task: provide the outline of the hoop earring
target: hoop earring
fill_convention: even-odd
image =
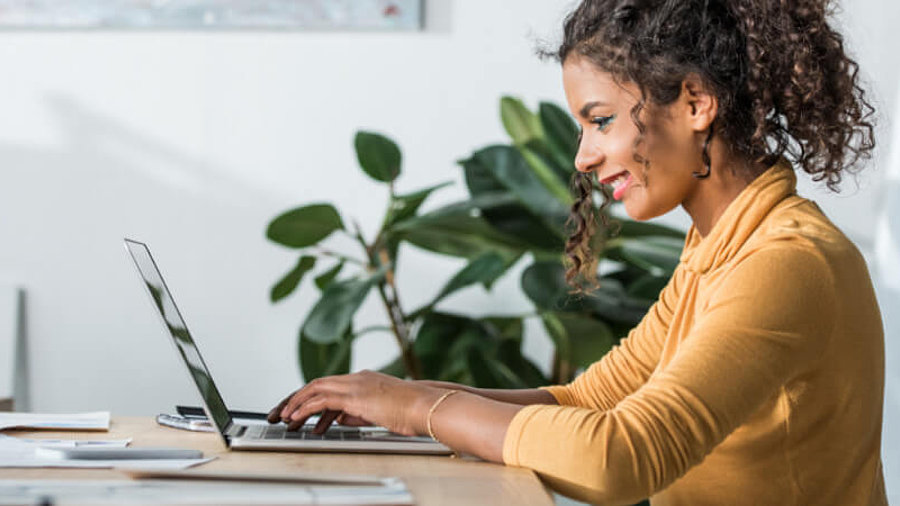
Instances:
[[[708,150],[714,131],[712,122],[709,127],[709,131],[702,150],[701,155],[705,170],[705,173],[693,172],[692,176],[697,179],[705,179],[709,177],[711,173],[711,162]]]

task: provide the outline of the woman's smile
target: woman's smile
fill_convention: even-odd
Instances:
[[[608,185],[612,187],[613,191],[613,198],[616,200],[621,200],[625,192],[631,185],[634,179],[630,171],[624,170],[599,181],[600,184]]]

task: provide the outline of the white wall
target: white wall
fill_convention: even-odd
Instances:
[[[153,414],[196,399],[120,245],[123,235],[149,241],[227,399],[237,408],[265,409],[301,381],[296,364],[296,331],[316,292],[308,286],[286,302],[272,307],[267,297],[269,287],[295,261],[294,253],[267,242],[262,234],[269,219],[288,207],[313,201],[333,202],[369,234],[377,230],[387,192],[358,171],[350,142],[360,127],[385,132],[398,140],[404,151],[404,174],[397,185],[402,192],[449,179],[458,184],[434,198],[428,208],[462,195],[460,170],[453,162],[487,143],[506,140],[496,112],[500,95],[514,92],[533,106],[542,98],[564,103],[558,67],[533,57],[534,36],[555,39],[570,1],[526,0],[432,1],[428,5],[428,30],[422,33],[156,32],[0,32],[0,112],[0,281],[23,284],[28,293],[32,409],[53,411],[110,409],[120,414]],[[857,0],[841,19],[883,111],[894,110],[898,72],[892,52],[899,7],[888,0]],[[803,186],[869,255],[876,233],[873,218],[883,204],[884,170],[876,163],[845,196],[833,197],[808,185]],[[398,277],[403,301],[410,307],[430,297],[461,263],[405,248]],[[447,307],[479,313],[487,306],[493,313],[527,311],[528,305],[517,293],[516,271],[497,285],[492,296],[474,287],[447,301]],[[369,335],[357,344],[354,369],[379,367],[395,354],[390,335]],[[549,345],[536,326],[530,330],[526,349],[542,364],[547,364]],[[361,326],[384,321],[383,310],[373,296],[359,316]],[[886,459],[895,490],[900,488],[900,461],[893,453]],[[893,294],[881,304],[886,313],[900,302]],[[337,239],[334,248],[353,247]],[[685,224],[683,214],[668,219]]]

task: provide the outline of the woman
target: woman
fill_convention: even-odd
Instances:
[[[852,243],[810,201],[795,195],[796,169],[836,190],[844,175],[868,157],[874,145],[870,108],[856,78],[857,65],[843,51],[842,38],[827,23],[828,5],[820,0],[585,0],[566,18],[563,43],[553,54],[561,63],[567,104],[583,129],[576,160],[579,199],[573,208],[574,231],[567,244],[570,283],[592,282],[596,266],[590,250],[592,177],[612,191],[631,217],[645,221],[682,205],[693,220],[678,269],[644,319],[621,343],[569,385],[518,391],[486,390],[445,383],[404,381],[371,372],[319,379],[296,391],[271,412],[270,421],[284,420],[295,429],[313,414],[324,411],[319,430],[331,423],[378,424],[403,434],[429,434],[454,449],[492,461],[534,469],[555,490],[584,501],[624,505],[650,496],[655,504],[886,504],[879,451],[884,377],[883,333],[879,311],[864,261]]]

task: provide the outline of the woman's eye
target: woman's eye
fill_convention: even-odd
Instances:
[[[612,122],[616,118],[616,114],[611,116],[607,116],[595,117],[591,119],[590,123],[598,125],[598,130],[603,131],[607,129],[607,128]]]

